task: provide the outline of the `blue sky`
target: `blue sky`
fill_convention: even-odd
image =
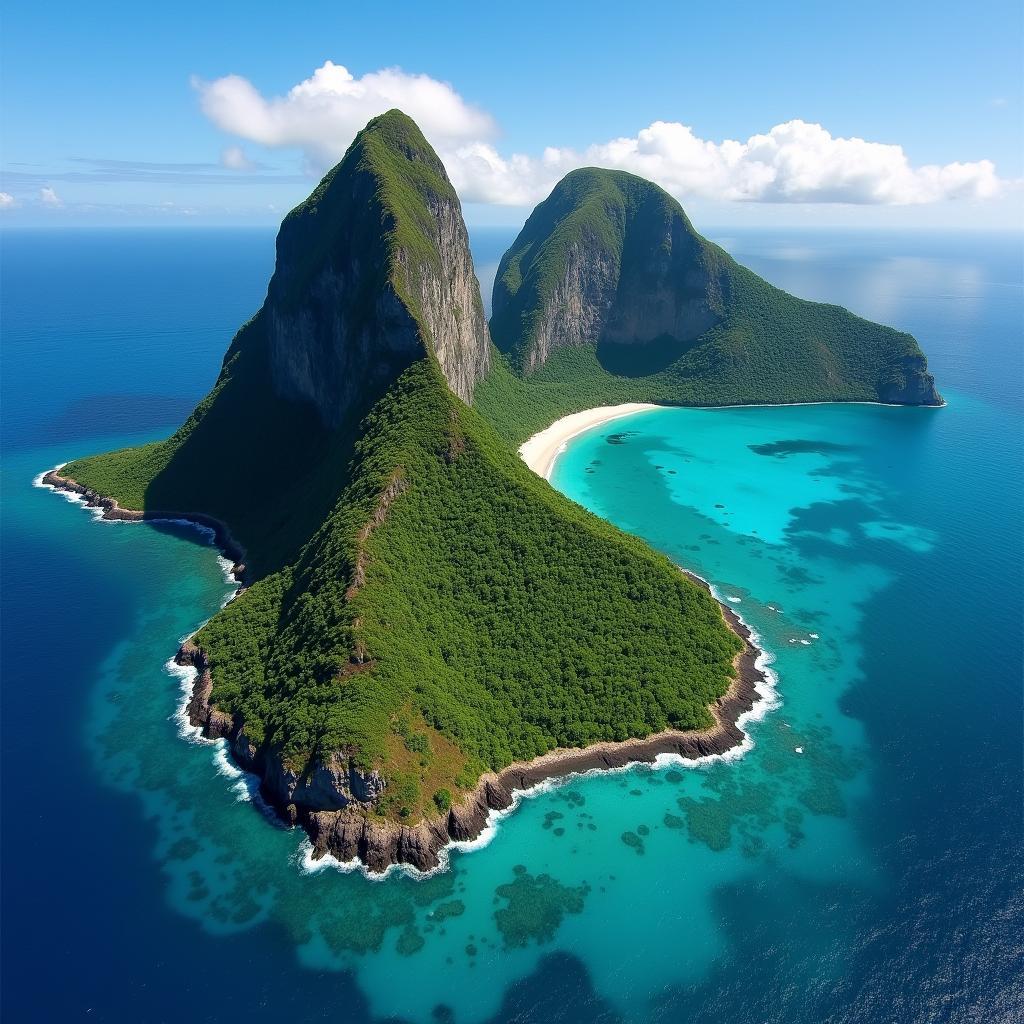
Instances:
[[[0,215],[9,224],[273,223],[308,192],[367,117],[393,104],[412,112],[441,154],[463,199],[470,223],[516,224],[562,173],[585,162],[621,166],[653,178],[678,196],[699,225],[1021,226],[1024,169],[1022,9],[1019,0],[946,5],[909,0],[847,4],[676,3],[614,4],[424,4],[354,5],[336,1],[324,4],[78,4],[16,5],[5,12],[0,43],[0,83],[3,104]]]

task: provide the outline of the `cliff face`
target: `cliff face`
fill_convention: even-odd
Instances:
[[[923,354],[910,354],[888,366],[883,378],[879,384],[879,400],[892,404],[925,405],[932,406],[942,404],[942,399],[935,386],[933,375],[927,372],[927,362]]]
[[[607,297],[608,318],[600,340],[617,344],[643,344],[665,337],[685,343],[694,340],[720,321],[723,310],[722,296],[724,274],[706,256],[702,240],[695,233],[682,211],[656,196],[647,197],[626,227],[620,273],[615,294]]]
[[[472,402],[475,385],[489,371],[491,349],[489,335],[469,246],[469,240],[458,200],[452,190],[451,195],[439,194],[429,196],[427,203],[430,213],[430,236],[440,260],[425,272],[417,268],[412,258],[403,252],[398,257],[406,287],[422,311],[422,319],[429,333],[429,342],[451,390],[467,404]],[[442,176],[445,171],[438,160],[438,167]]]
[[[357,137],[342,162],[327,175],[316,191],[284,220],[277,242],[277,262],[264,309],[273,386],[280,396],[312,402],[325,425],[335,428],[351,415],[365,411],[366,399],[377,395],[424,353],[434,354],[452,391],[469,403],[476,383],[489,369],[489,340],[459,201],[441,163],[412,122],[395,110],[372,121]]]
[[[529,344],[523,347],[520,356],[522,368],[527,374],[537,370],[547,361],[554,349],[585,344],[602,336],[616,291],[618,265],[612,254],[593,244],[593,239],[585,237],[567,248],[564,271],[555,283],[548,299],[540,305]],[[502,316],[510,301],[507,291],[495,289],[495,318]]]
[[[542,366],[557,348],[603,344],[640,345],[671,339],[683,346],[720,322],[722,311],[722,273],[704,254],[705,243],[694,231],[681,209],[658,187],[630,175],[587,169],[569,174],[536,210],[500,265],[494,288],[492,330],[497,347],[512,354],[520,369],[528,374]]]

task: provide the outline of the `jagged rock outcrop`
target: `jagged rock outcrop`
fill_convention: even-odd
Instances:
[[[442,164],[412,121],[397,110],[372,120],[356,138],[343,160],[327,175],[311,196],[284,219],[277,241],[277,262],[263,311],[267,332],[273,385],[279,395],[311,401],[326,426],[335,427],[366,410],[366,398],[376,396],[425,351],[434,354],[452,391],[469,404],[476,384],[489,369],[489,338],[459,201]]]
[[[180,647],[175,659],[178,664],[195,668],[197,674],[186,709],[189,722],[210,739],[226,738],[236,761],[245,769],[261,776],[261,791],[276,808],[285,809],[292,805],[315,809],[338,810],[354,805],[373,806],[385,789],[386,783],[379,772],[361,768],[354,757],[347,753],[334,751],[324,759],[314,759],[303,772],[290,765],[272,748],[263,749],[246,735],[243,720],[211,706],[212,678],[206,653],[191,640],[186,640]]]

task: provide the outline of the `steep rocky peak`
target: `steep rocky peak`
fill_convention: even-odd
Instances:
[[[272,377],[278,394],[313,402],[326,425],[335,427],[360,414],[410,364],[428,353],[436,358],[451,390],[467,403],[489,364],[489,340],[460,203],[441,162],[412,119],[394,109],[370,121],[356,137],[341,162],[329,172],[310,196],[284,218],[277,240],[277,261],[264,309]]]
[[[707,243],[697,234],[679,204],[656,184],[624,172],[585,167],[568,174],[536,209],[503,259],[495,280],[491,329],[497,347],[513,354],[521,369],[528,373],[540,367],[557,348],[584,345],[640,345],[668,339],[684,345],[715,325],[721,314],[721,284]]]

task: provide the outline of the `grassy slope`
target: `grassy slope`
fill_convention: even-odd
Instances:
[[[472,785],[482,770],[557,747],[710,724],[707,706],[728,687],[739,642],[726,628],[715,602],[655,552],[564,499],[529,472],[483,418],[451,395],[432,356],[412,364],[376,402],[363,421],[327,432],[305,406],[275,397],[271,386],[266,339],[260,313],[234,339],[215,389],[168,441],[78,461],[65,472],[128,507],[203,512],[223,519],[249,551],[254,584],[201,629],[198,639],[211,660],[214,705],[241,716],[253,741],[279,748],[293,765],[340,748],[354,751],[363,763],[381,767],[389,781],[383,812],[411,819],[432,806],[433,794]],[[407,119],[387,115],[358,151],[358,172],[373,175],[382,235],[367,228],[361,246],[383,236],[388,257],[377,283],[390,279],[410,307],[405,274],[428,271],[437,254],[424,249],[425,199],[439,184],[423,139]],[[284,303],[299,297],[327,253],[316,240],[346,222],[333,173],[281,229],[289,262],[272,288]],[[398,263],[396,249],[416,256]]]
[[[494,359],[491,375],[476,389],[475,406],[506,437],[518,443],[562,415],[598,405],[631,400],[691,405],[877,400],[886,382],[898,383],[907,371],[906,362],[924,358],[913,336],[860,318],[841,307],[798,299],[773,286],[734,261],[725,251],[696,234],[679,205],[657,186],[622,172],[587,169],[569,175],[546,202],[537,208],[501,262],[495,284],[495,314],[491,322],[492,335],[506,359]],[[583,243],[611,258],[627,279],[637,230],[626,231],[627,222],[656,229],[660,217],[679,217],[716,289],[711,301],[723,318],[668,365],[637,376],[642,351],[630,351],[633,368],[628,376],[609,370],[617,367],[592,344],[557,350],[543,367],[526,377],[518,372],[524,348],[530,345],[544,303],[555,288],[571,245]]]

